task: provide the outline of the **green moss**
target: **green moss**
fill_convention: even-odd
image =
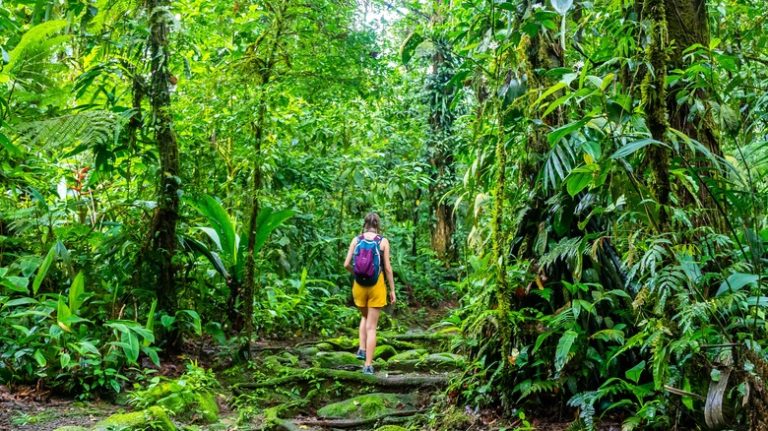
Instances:
[[[315,345],[315,346],[318,351],[332,351],[334,350],[334,346],[329,343],[325,342],[322,342]]]
[[[359,340],[348,337],[338,337],[326,340],[326,344],[327,343],[335,347],[344,350],[352,350],[358,347]]]
[[[355,354],[348,352],[318,352],[315,356],[313,360],[314,365],[321,368],[335,368],[347,366],[361,366],[362,361],[356,358]]]
[[[134,393],[137,400],[134,404],[139,407],[160,406],[174,415],[185,420],[194,421],[202,421],[206,423],[212,423],[218,421],[219,410],[214,396],[210,391],[203,389],[194,389],[189,387],[181,380],[162,382],[142,392]]]
[[[95,425],[92,431],[142,431],[146,430],[163,431],[175,431],[176,429],[163,408],[157,406],[153,406],[143,410],[135,412],[113,414]]]
[[[196,399],[197,411],[206,423],[213,423],[218,421],[219,417],[219,409],[215,399],[214,395],[208,392],[198,392],[196,395]]]
[[[439,429],[451,430],[458,429],[467,429],[471,427],[474,420],[466,414],[462,409],[452,406],[447,410],[442,412],[437,418],[436,428]]]
[[[397,354],[395,348],[389,345],[381,345],[376,347],[374,355],[374,358],[389,359]]]
[[[317,411],[318,416],[328,418],[366,419],[378,416],[396,410],[399,405],[409,402],[396,394],[374,393],[359,396],[335,403],[329,404]]]
[[[88,429],[82,426],[77,426],[67,425],[69,426],[65,426],[57,428],[53,431],[88,431]]]
[[[376,429],[375,431],[408,431],[408,429],[400,426],[394,425],[386,425]]]
[[[414,350],[408,350],[397,354],[389,358],[388,361],[391,363],[395,363],[399,361],[408,361],[422,359],[428,352],[424,349],[418,349]]]
[[[459,368],[465,365],[465,360],[462,356],[451,353],[444,352],[442,353],[436,353],[428,355],[424,360],[431,366],[444,366],[454,368]]]
[[[320,350],[315,346],[310,346],[298,349],[298,353],[303,357],[309,358],[315,356]]]

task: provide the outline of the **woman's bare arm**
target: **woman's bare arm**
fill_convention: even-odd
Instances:
[[[344,266],[347,271],[351,273],[353,272],[352,261],[354,250],[358,240],[356,236],[350,244],[347,255],[345,259]]]
[[[396,300],[395,289],[393,273],[390,257],[390,242],[386,239],[382,239],[382,250],[384,257],[384,266],[385,272],[390,288],[390,300],[393,304]]]

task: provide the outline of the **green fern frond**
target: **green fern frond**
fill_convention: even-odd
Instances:
[[[518,401],[522,400],[533,394],[547,393],[551,393],[562,388],[563,384],[562,380],[529,380],[519,383],[513,390],[512,393],[518,392],[520,395]]]
[[[584,241],[584,237],[576,237],[572,238],[563,238],[549,251],[542,256],[539,262],[542,267],[548,267],[559,260],[569,260],[585,252]]]
[[[139,2],[134,0],[99,0],[96,6],[98,13],[91,22],[92,30],[98,33],[104,31],[106,26],[107,27],[111,26],[132,12],[139,10]]]
[[[117,139],[118,134],[128,117],[108,111],[95,110],[81,112],[49,119],[24,123],[16,126],[17,139],[27,145],[38,148],[45,147],[59,147],[63,145],[82,145],[88,147],[106,144]]]
[[[561,182],[570,174],[577,162],[576,152],[568,139],[562,139],[555,144],[548,154],[545,163],[543,175],[544,185],[545,189],[556,189]]]
[[[47,63],[53,48],[67,41],[72,36],[68,35],[54,36],[67,26],[67,20],[52,20],[37,25],[31,28],[24,34],[19,42],[16,46],[9,54],[9,61],[5,69],[6,72],[15,79],[22,79],[28,70],[39,70],[43,64]]]

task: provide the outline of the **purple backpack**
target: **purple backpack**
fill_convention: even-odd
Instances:
[[[353,262],[353,272],[355,279],[359,285],[369,287],[375,285],[378,281],[381,269],[381,259],[380,244],[383,238],[378,234],[373,240],[367,240],[363,234],[358,237],[358,242],[354,249]]]

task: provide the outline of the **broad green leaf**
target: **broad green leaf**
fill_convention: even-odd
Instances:
[[[146,330],[154,335],[154,322],[157,303],[157,298],[152,303],[149,312],[147,316],[147,321],[145,325]],[[143,346],[148,347],[151,342],[149,339],[145,338],[143,342]]]
[[[198,335],[202,335],[202,329],[201,320],[199,315],[196,311],[192,310],[180,310],[177,312],[177,316],[180,314],[184,314],[188,315],[191,319],[191,323],[193,327],[196,334]]]
[[[42,367],[46,366],[47,362],[47,360],[42,352],[38,349],[34,352],[33,356],[39,366]]]
[[[646,361],[644,360],[625,372],[626,378],[637,384],[646,366]]]
[[[669,147],[665,144],[652,138],[647,138],[636,141],[627,144],[618,149],[611,157],[613,159],[624,158],[636,152],[641,149],[646,147],[650,145],[660,145],[667,148]]]
[[[237,247],[236,224],[234,220],[228,214],[217,200],[210,196],[204,195],[199,199],[192,201],[192,205],[207,219],[211,226],[210,228],[200,228],[205,232],[216,242],[222,253],[234,263],[236,260]],[[215,236],[210,233],[215,231]]]
[[[33,295],[37,295],[38,291],[48,272],[53,262],[55,254],[55,246],[52,246],[41,264],[35,277],[33,283]]]
[[[592,182],[593,176],[591,172],[586,172],[573,170],[569,175],[566,180],[566,187],[567,191],[571,197],[575,196],[584,189],[589,186]]]
[[[563,126],[549,133],[547,137],[548,142],[551,146],[557,143],[563,138],[578,130],[591,120],[591,117],[586,117],[582,119]]]
[[[36,304],[40,304],[38,303],[40,302],[33,298],[29,297],[23,297],[25,298],[20,298],[14,299],[9,301],[4,304],[5,307],[12,307],[21,305]]]
[[[285,210],[274,212],[270,207],[262,209],[257,218],[257,227],[254,250],[254,253],[258,253],[266,242],[270,234],[285,221],[290,218],[296,213],[292,210]]]
[[[417,32],[412,32],[404,41],[401,47],[400,52],[401,60],[402,64],[407,64],[411,59],[415,51],[421,43],[425,41],[424,36]]]
[[[549,96],[562,89],[566,88],[566,84],[563,82],[558,82],[544,91],[540,97],[534,102],[533,107],[537,106],[544,100]]]
[[[138,336],[132,332],[128,331],[129,332],[121,332],[121,342],[119,344],[122,348],[127,360],[131,363],[136,363],[139,355],[140,349]]]
[[[62,369],[67,369],[67,368],[71,361],[71,357],[69,353],[62,353],[60,357],[60,364]]]
[[[77,314],[80,306],[82,303],[82,296],[84,292],[84,276],[81,270],[76,276],[71,285],[69,292],[69,308],[73,314]]]
[[[25,277],[12,276],[8,276],[0,280],[0,285],[4,286],[10,290],[17,292],[26,294],[29,292],[28,289],[29,279]]]
[[[744,273],[733,273],[721,284],[716,294],[718,296],[729,291],[736,292],[748,285],[757,285],[759,279],[759,275]]]
[[[578,337],[578,333],[572,330],[567,330],[561,337],[558,343],[555,358],[555,371],[559,374],[569,359],[572,347],[575,341]]]
[[[68,332],[72,332],[70,327],[68,323],[68,319],[72,316],[71,310],[64,301],[64,296],[59,296],[57,307],[57,322],[59,327]]]

